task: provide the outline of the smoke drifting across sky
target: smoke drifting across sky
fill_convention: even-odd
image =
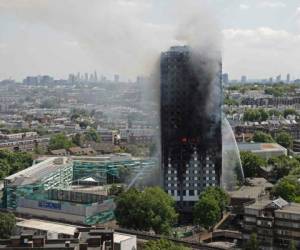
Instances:
[[[211,18],[212,15],[207,13],[208,9],[206,2],[193,0],[183,1],[176,0],[165,11],[164,15],[168,16],[169,23],[157,24],[153,13],[153,0],[91,0],[87,1],[81,0],[1,0],[0,5],[0,14],[8,16],[22,23],[18,28],[20,32],[11,43],[2,42],[3,48],[0,52],[6,58],[5,62],[0,59],[0,64],[4,70],[14,77],[14,72],[18,73],[17,77],[22,77],[28,74],[37,74],[48,73],[63,77],[70,72],[96,70],[104,74],[111,74],[118,73],[124,76],[130,77],[151,72],[153,66],[162,51],[173,45],[191,42],[201,46],[205,43],[215,41],[218,32],[214,22]],[[0,77],[8,77],[8,75],[1,75]]]
[[[197,42],[214,37],[218,30],[204,24],[216,24],[211,17],[217,16],[220,24],[224,41],[223,60],[224,69],[229,72],[231,77],[239,78],[244,74],[250,77],[267,77],[290,72],[295,77],[299,77],[298,63],[300,59],[299,49],[300,45],[300,6],[298,0],[280,1],[275,6],[272,1],[250,0],[207,0],[212,7],[212,11],[208,10],[205,0],[69,0],[0,0],[0,79],[10,77],[20,79],[29,74],[51,74],[57,77],[65,77],[70,72],[83,72],[96,70],[103,74],[111,74],[118,73],[124,76],[133,78],[138,74],[147,73],[153,62],[160,52],[177,43],[183,44],[187,33],[193,34],[195,26],[190,27],[195,15],[203,21],[199,34],[204,33]],[[178,30],[184,31],[180,36]]]

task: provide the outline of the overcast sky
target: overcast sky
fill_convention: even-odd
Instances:
[[[28,75],[49,74],[59,78],[66,78],[71,72],[92,72],[96,70],[101,74],[110,76],[116,73],[120,74],[123,79],[132,78],[139,74],[148,74],[159,57],[159,53],[172,45],[187,43],[181,35],[184,29],[191,33],[196,29],[198,33],[204,35],[200,39],[210,38],[220,40],[223,57],[223,71],[228,72],[231,78],[238,78],[242,75],[246,75],[250,78],[259,78],[275,76],[281,73],[284,77],[289,71],[293,78],[300,78],[300,0],[211,0],[207,1],[197,0],[0,0],[0,79],[12,77],[19,80]],[[190,17],[200,18],[201,27],[190,29],[194,19]],[[220,38],[215,34],[220,32]]]

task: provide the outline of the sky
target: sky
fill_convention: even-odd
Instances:
[[[228,72],[231,79],[240,79],[241,75],[245,75],[249,78],[267,78],[281,74],[284,78],[289,72],[293,79],[300,78],[300,71],[298,65],[300,61],[300,0],[161,0],[0,0],[0,79],[11,78],[20,80],[29,75],[49,74],[57,78],[66,78],[69,73],[86,72],[92,73],[95,69],[99,73],[111,77],[115,74],[120,74],[122,79],[134,79],[137,75],[150,74],[153,67],[158,62],[161,51],[167,50],[171,45],[187,44],[191,41],[201,44],[208,43],[221,49],[223,64],[223,72]]]

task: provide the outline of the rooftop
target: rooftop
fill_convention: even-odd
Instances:
[[[276,143],[238,143],[238,147],[240,151],[250,151],[254,152],[263,151],[285,151],[286,149],[280,145]]]
[[[41,178],[48,175],[54,171],[58,170],[60,168],[69,161],[67,157],[50,157],[45,160],[36,164],[35,164],[30,167],[16,173],[5,178],[5,180],[10,182],[10,184],[17,185],[23,185],[30,184],[37,181]]]
[[[73,236],[75,231],[76,231],[76,226],[65,224],[58,223],[54,222],[46,221],[34,219],[31,219],[27,220],[22,220],[24,221],[17,222],[17,226],[20,227],[30,229],[40,230],[43,231],[47,231],[60,234],[64,234],[68,235]]]

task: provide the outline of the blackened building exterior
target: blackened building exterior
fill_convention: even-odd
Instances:
[[[209,75],[205,70],[207,65],[201,58],[198,62],[203,63],[204,67],[200,65],[194,66],[192,60],[192,53],[190,48],[186,46],[170,47],[170,50],[161,54],[161,126],[162,165],[163,181],[164,188],[176,201],[178,206],[184,210],[189,210],[198,199],[200,193],[208,186],[219,186],[221,177],[222,161],[221,114],[221,101],[216,99],[221,98],[221,61],[217,62],[218,68],[214,76]],[[213,99],[210,99],[210,91],[214,91]],[[217,105],[211,105],[210,101]]]

